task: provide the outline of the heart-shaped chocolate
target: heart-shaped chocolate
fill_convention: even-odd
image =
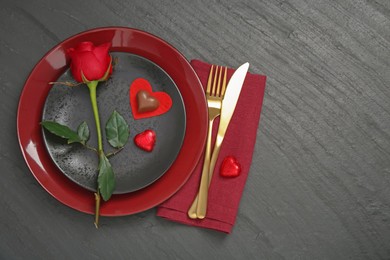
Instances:
[[[138,111],[139,113],[150,112],[156,110],[159,106],[160,102],[147,91],[145,90],[140,90],[139,92],[138,90],[137,97]]]
[[[240,176],[241,171],[241,166],[235,157],[231,156],[226,156],[228,157],[225,157],[221,165],[220,171],[220,175],[224,177],[230,177],[228,178]]]
[[[156,133],[152,130],[148,129],[141,133],[137,134],[134,138],[134,143],[141,149],[145,151],[150,152],[152,151],[155,145],[156,141]]]
[[[130,104],[132,112],[134,119],[139,119],[148,118],[161,115],[169,111],[172,106],[172,99],[167,93],[163,92],[153,92],[152,87],[149,82],[149,81],[143,78],[137,78],[131,83],[130,88],[129,94]],[[141,91],[145,91],[149,93],[149,96],[155,98],[159,103],[156,109],[151,111],[147,111],[143,112],[139,111],[139,105],[137,100],[138,98],[138,93]]]

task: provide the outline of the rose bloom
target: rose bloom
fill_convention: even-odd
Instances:
[[[111,43],[105,43],[96,47],[92,42],[80,42],[75,48],[71,48],[67,49],[67,53],[71,59],[70,69],[74,78],[77,82],[84,82],[84,83],[92,81],[104,81],[108,79],[112,72],[112,59],[108,51],[111,46]]]

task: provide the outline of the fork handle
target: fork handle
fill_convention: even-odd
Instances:
[[[188,211],[188,214],[189,218],[193,219],[197,219],[197,215],[196,213],[198,201],[199,194],[197,194],[191,206]]]
[[[206,201],[206,208],[207,206],[207,202],[209,177],[209,171],[211,152],[212,131],[213,123],[214,119],[210,120],[209,119],[209,124],[206,144],[205,149],[205,153],[203,166],[201,175],[201,179],[198,194],[194,200],[188,212],[188,216],[193,219],[199,218],[198,213],[197,215],[199,199],[200,200],[201,200],[204,205],[204,201]],[[199,194],[203,194],[200,197]]]
[[[219,153],[223,139],[223,137],[221,137],[217,136],[216,144],[215,145],[211,158],[209,170],[208,184],[208,188],[210,186],[217,159],[219,155]],[[193,219],[200,218],[197,214],[197,209],[199,202],[199,193],[198,193],[193,202],[188,212],[188,216]],[[206,210],[203,214],[203,212],[199,212],[199,213],[204,215],[205,217],[207,212]],[[205,208],[207,208],[207,202],[206,200],[206,204]]]
[[[199,195],[199,199],[197,209],[197,216],[199,219],[203,219],[206,217],[208,200],[207,202],[208,196],[208,189],[211,183],[212,178],[215,167],[216,162],[218,157],[222,142],[224,138],[218,135],[216,141],[212,155],[208,171],[208,181],[206,190],[200,190]],[[205,199],[206,200],[202,200],[202,195]],[[204,194],[200,193],[204,191]]]

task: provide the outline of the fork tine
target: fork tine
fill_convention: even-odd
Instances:
[[[211,83],[213,76],[213,71],[214,65],[212,65],[210,70],[207,84],[206,93],[209,94],[210,94],[211,88]]]
[[[218,81],[216,91],[216,96],[219,97],[220,97],[221,91],[221,86],[222,88],[221,83],[222,72],[223,68],[221,66],[220,68],[218,77]]]
[[[216,69],[214,75],[212,90],[210,94],[213,96],[215,95],[216,91],[217,76],[219,71],[219,66],[216,66]]]
[[[221,96],[223,97],[225,93],[227,84],[226,85],[227,77],[227,67],[225,67],[224,76],[222,86]]]

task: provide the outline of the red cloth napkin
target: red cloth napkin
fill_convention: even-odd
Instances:
[[[187,212],[193,201],[198,191],[200,181],[203,162],[203,158],[201,158],[193,173],[185,185],[174,195],[158,207],[157,212],[158,216],[174,221],[190,225],[213,229],[227,233],[231,233],[237,215],[239,204],[246,181],[250,167],[259,123],[262,104],[265,88],[266,76],[248,73],[245,80],[236,108],[227,130],[215,168],[209,190],[208,206],[206,219],[200,220],[195,220],[191,219],[187,216]],[[232,156],[236,157],[242,168],[241,173],[238,177],[232,178],[228,178],[220,176],[219,172],[222,161],[227,156]],[[203,86],[206,87],[207,80],[211,65],[207,63],[197,60],[192,60],[191,64],[198,75]],[[215,140],[219,118],[214,121],[213,140]],[[230,78],[234,71],[233,69],[228,69],[228,78]]]

